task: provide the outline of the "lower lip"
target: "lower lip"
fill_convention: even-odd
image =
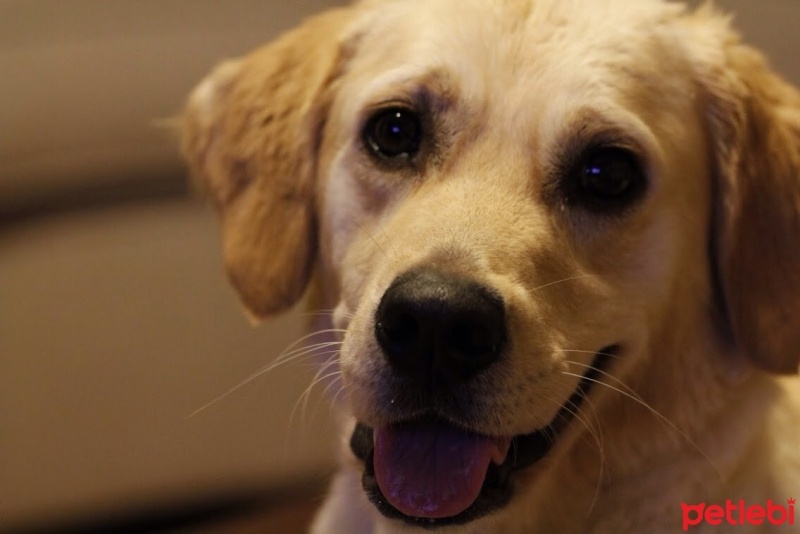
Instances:
[[[514,452],[501,466],[494,465],[489,468],[486,481],[476,502],[463,512],[455,516],[433,520],[408,516],[392,507],[381,493],[374,476],[372,441],[372,429],[359,423],[351,437],[350,446],[357,458],[365,462],[365,469],[362,478],[362,484],[370,500],[379,510],[385,516],[428,528],[441,526],[465,524],[488,514],[506,505],[510,499],[512,493],[508,480],[510,474],[533,465],[549,453],[558,436],[568,425],[575,416],[581,403],[609,366],[611,360],[619,351],[619,346],[615,345],[606,348],[597,353],[588,371],[583,377],[574,391],[547,427],[533,433],[514,437],[511,447]]]

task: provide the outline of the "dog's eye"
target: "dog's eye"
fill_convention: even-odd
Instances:
[[[577,190],[573,192],[574,200],[591,209],[612,209],[626,205],[637,197],[644,190],[646,183],[645,174],[637,156],[627,149],[615,147],[606,147],[589,151],[582,159],[577,170],[578,176],[574,177]]]
[[[409,158],[414,156],[419,149],[422,133],[420,119],[414,111],[405,108],[396,107],[377,111],[367,122],[362,135],[364,143],[374,154],[387,159],[394,159],[402,157]]]

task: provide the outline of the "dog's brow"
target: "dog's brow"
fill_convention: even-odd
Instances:
[[[443,113],[454,107],[461,98],[459,86],[453,78],[453,74],[443,68],[434,68],[420,72],[405,73],[400,72],[387,75],[384,80],[380,81],[372,91],[369,100],[368,109],[379,107],[392,103],[405,102],[434,115]]]
[[[432,113],[440,113],[452,108],[461,98],[459,86],[455,81],[450,71],[443,69],[432,69],[417,80],[417,90],[425,94],[422,95],[427,101],[429,108]]]
[[[579,108],[566,121],[555,143],[551,144],[551,149],[547,159],[552,167],[556,167],[576,157],[589,145],[611,145],[625,148],[644,157],[648,143],[642,139],[646,135],[631,124],[625,124],[612,119],[592,108]]]

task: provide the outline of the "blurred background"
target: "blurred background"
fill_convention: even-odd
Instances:
[[[333,464],[337,443],[326,399],[318,387],[302,402],[315,370],[303,363],[273,370],[190,418],[191,413],[251,376],[303,333],[302,309],[257,328],[250,327],[222,271],[214,212],[190,193],[173,138],[156,123],[179,112],[190,89],[219,61],[246,52],[335,0],[0,0],[0,532],[154,532],[158,531],[301,532],[322,495]],[[800,85],[800,0],[716,0],[717,4],[736,13],[736,23],[748,40],[765,50],[778,70]]]

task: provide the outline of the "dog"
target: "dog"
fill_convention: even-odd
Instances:
[[[311,528],[314,533],[382,533],[436,531],[459,533],[699,532],[720,525],[729,532],[795,529],[794,498],[800,497],[800,114],[800,93],[771,70],[763,56],[742,42],[725,16],[709,5],[694,9],[661,0],[370,0],[322,13],[251,54],[219,65],[190,95],[182,120],[182,151],[193,174],[214,202],[220,216],[225,267],[250,316],[261,319],[283,312],[307,292],[313,308],[334,310],[314,327],[340,350],[327,364],[336,375],[343,433],[341,467]]]

